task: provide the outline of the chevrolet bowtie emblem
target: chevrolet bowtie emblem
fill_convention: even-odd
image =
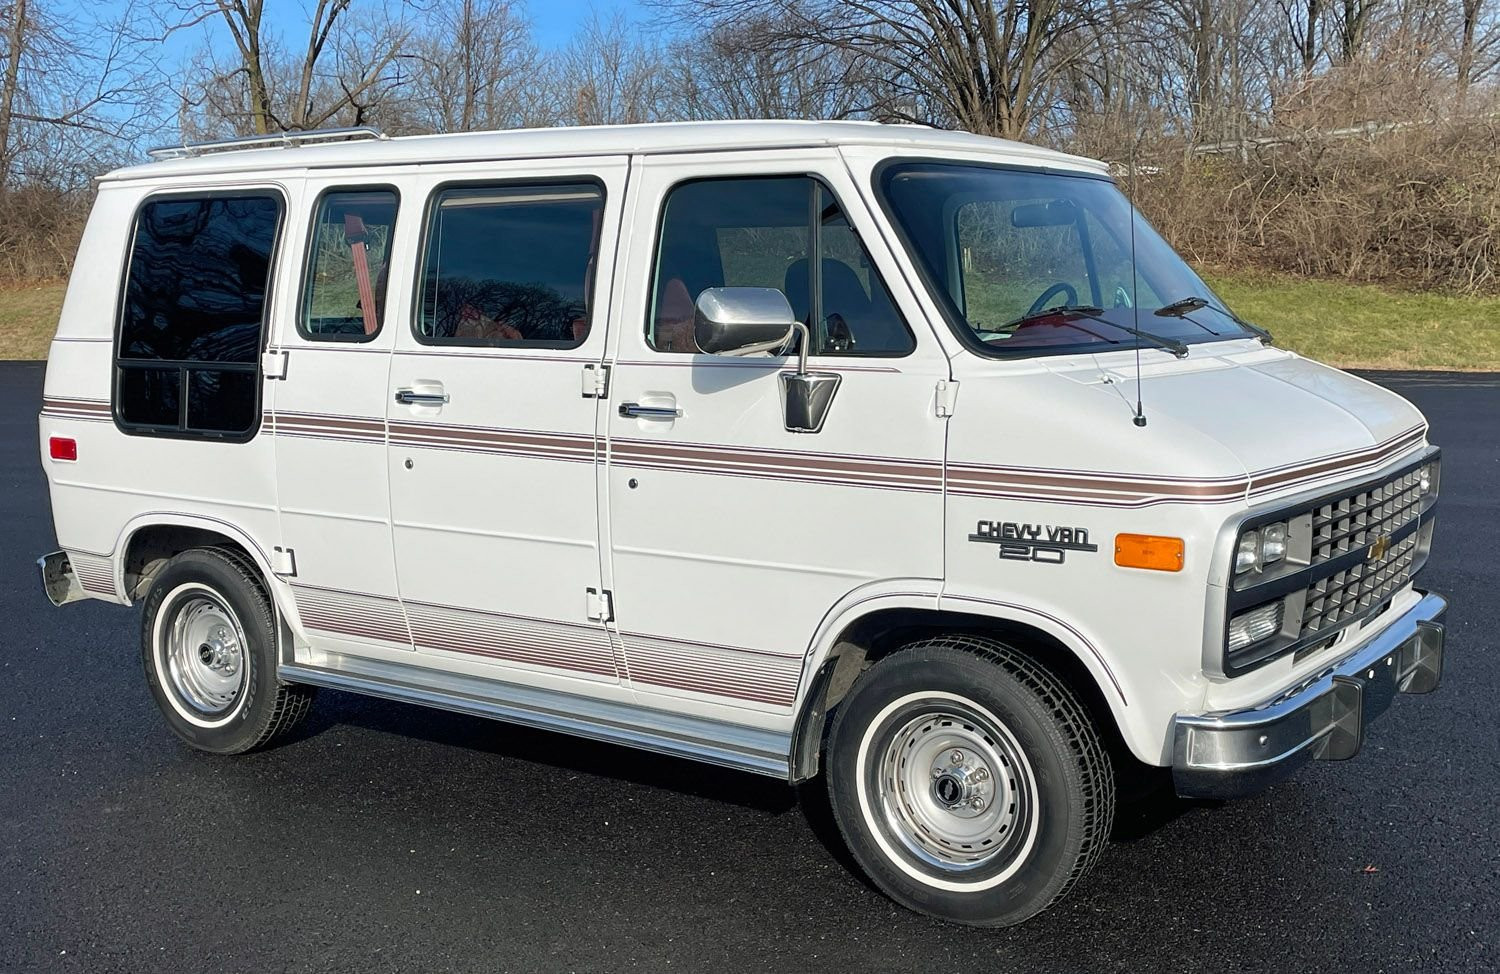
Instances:
[[[1390,549],[1391,545],[1390,537],[1387,535],[1381,535],[1372,543],[1368,550],[1367,557],[1367,561],[1377,561],[1384,558]]]

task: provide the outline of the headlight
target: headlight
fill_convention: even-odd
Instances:
[[[1254,530],[1246,531],[1240,536],[1236,548],[1234,569],[1235,575],[1241,575],[1253,570],[1261,570],[1284,559],[1287,552],[1288,522],[1275,522]]]
[[[1285,601],[1280,600],[1249,610],[1233,617],[1229,622],[1227,647],[1229,652],[1233,653],[1273,636],[1281,630],[1285,611]]]

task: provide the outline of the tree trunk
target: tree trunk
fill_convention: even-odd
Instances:
[[[4,193],[8,187],[11,156],[11,134],[15,94],[18,87],[21,59],[26,37],[27,0],[15,0],[13,21],[7,28],[7,58],[5,68],[3,91],[0,95],[0,194]]]

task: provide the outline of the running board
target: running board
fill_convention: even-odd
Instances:
[[[344,656],[334,668],[282,663],[277,675],[286,682],[314,685],[507,722],[651,751],[788,780],[790,741],[788,734],[548,690],[499,683],[474,677]]]

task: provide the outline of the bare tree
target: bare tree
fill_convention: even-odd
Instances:
[[[3,82],[0,92],[0,193],[17,180],[41,178],[55,183],[62,172],[108,155],[117,155],[133,139],[149,128],[145,120],[150,107],[147,77],[151,64],[126,27],[134,13],[128,5],[112,20],[64,10],[48,0],[15,0],[0,6]]]
[[[631,30],[626,18],[618,12],[605,20],[596,15],[581,25],[571,42],[556,60],[558,65],[547,81],[557,120],[565,124],[594,125],[656,121],[662,117],[662,97],[665,79],[660,48],[651,39]]]
[[[221,24],[232,42],[233,54],[227,62],[210,40],[190,66],[191,79],[184,92],[184,116],[191,117],[195,110],[205,111],[210,118],[197,120],[196,125],[212,127],[219,122],[255,134],[316,128],[344,115],[356,121],[367,114],[383,88],[393,83],[392,73],[403,52],[410,32],[398,9],[372,8],[359,17],[353,0],[316,0],[307,22],[305,41],[293,55],[268,29],[264,0],[189,0],[164,22],[164,35],[211,23]]]
[[[522,10],[513,0],[441,0],[425,10],[421,26],[411,38],[410,49],[414,66],[406,99],[391,109],[402,117],[391,127],[444,132],[501,128],[546,122],[548,113],[539,109],[533,92],[538,53]]]
[[[1049,107],[1039,103],[1081,48],[1064,43],[1088,21],[1100,3],[1093,0],[723,0],[668,0],[667,7],[690,14],[701,25],[741,24],[751,28],[742,35],[754,49],[777,52],[808,66],[830,57],[845,58],[870,80],[866,113],[884,119],[950,125],[985,134],[1020,138]]]

